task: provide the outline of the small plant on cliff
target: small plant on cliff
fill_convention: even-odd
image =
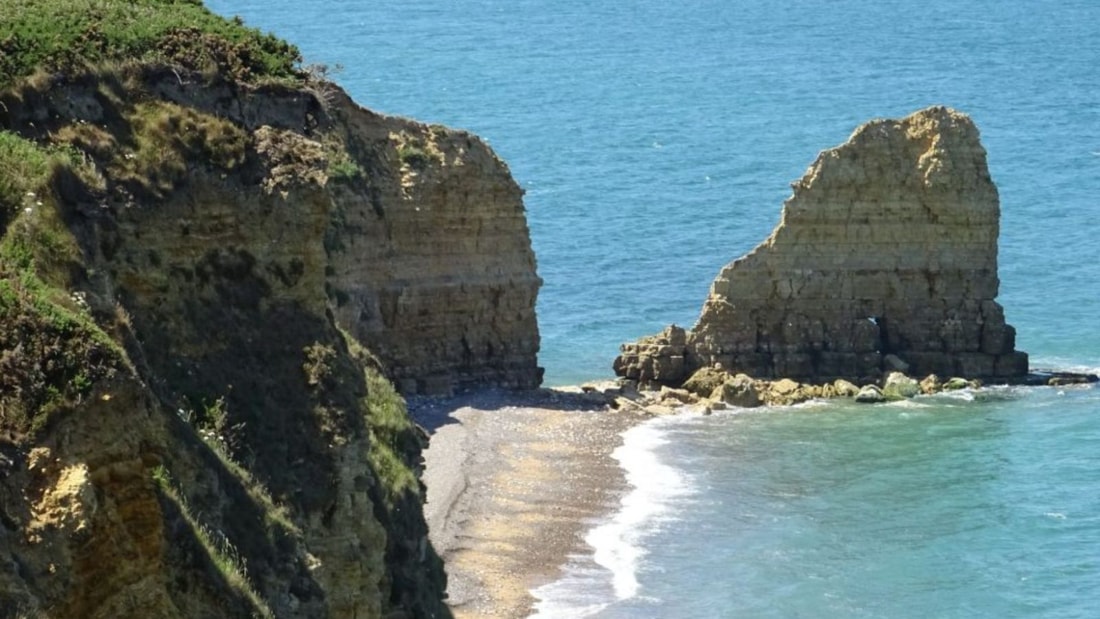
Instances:
[[[405,401],[392,384],[378,369],[380,362],[352,336],[346,332],[341,331],[350,353],[363,366],[368,395],[360,404],[370,436],[368,459],[383,491],[383,497],[391,507],[407,492],[419,492],[419,474],[405,456],[418,441],[417,430],[408,414]]]
[[[218,459],[226,470],[239,481],[253,502],[262,509],[265,527],[265,536],[271,541],[276,540],[280,532],[292,535],[300,535],[300,530],[292,519],[289,511],[285,505],[276,503],[266,486],[253,476],[251,472],[232,457],[226,439],[226,433],[240,431],[244,425],[229,426],[228,404],[225,396],[220,396],[211,401],[201,397],[201,410],[197,412],[189,409],[180,408],[178,412],[180,418],[189,424],[203,442]],[[154,468],[154,478],[158,474]]]
[[[311,387],[320,387],[331,372],[331,364],[336,355],[336,351],[330,346],[316,342],[303,350],[307,360],[303,364],[303,371],[306,376],[307,385]]]
[[[348,150],[346,145],[341,137],[333,132],[322,137],[322,142],[327,163],[326,174],[331,181],[350,181],[364,176],[364,171]]]
[[[398,146],[398,155],[403,164],[407,165],[411,168],[417,170],[422,170],[430,163],[431,157],[420,143],[413,142],[409,142]]]
[[[327,169],[327,175],[331,180],[340,181],[346,181],[361,177],[364,174],[362,168],[347,155],[329,161]]]
[[[167,468],[161,464],[152,469],[151,476],[156,486],[164,498],[175,505],[184,521],[188,525],[206,556],[222,577],[227,585],[246,600],[257,615],[266,619],[273,618],[274,614],[266,602],[259,595],[248,578],[246,562],[233,545],[220,531],[216,532],[202,522],[192,512],[182,493],[178,490]]]
[[[387,379],[375,369],[368,367],[365,372],[368,391],[365,406],[371,441],[369,459],[386,493],[386,499],[392,503],[405,492],[416,492],[419,488],[417,474],[402,455],[406,451],[404,443],[415,430],[407,412],[404,401]]]

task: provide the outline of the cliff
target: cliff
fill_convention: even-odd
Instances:
[[[619,375],[649,383],[678,384],[699,368],[716,366],[760,378],[783,378],[822,383],[841,378],[865,383],[883,376],[888,355],[901,359],[910,373],[1002,380],[1021,377],[1028,372],[1027,354],[1015,350],[1015,334],[998,303],[997,246],[1000,213],[998,193],[991,179],[977,128],[967,116],[943,107],[931,107],[899,120],[876,120],[859,127],[843,145],[822,152],[801,179],[793,184],[793,194],[784,204],[779,225],[762,244],[723,268],[713,283],[696,325],[689,332],[676,327],[624,346],[613,367]]]
[[[388,377],[409,392],[445,392],[462,385],[536,386],[540,379],[534,301],[539,287],[519,190],[502,162],[475,135],[362,110],[332,84],[297,71],[294,47],[210,14],[198,3],[5,2],[0,19],[0,311],[0,617],[447,617],[443,565],[428,541],[419,473],[425,436],[410,420]],[[48,15],[61,5],[75,17],[52,24]],[[33,22],[58,31],[35,40]]]

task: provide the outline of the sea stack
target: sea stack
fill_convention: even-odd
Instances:
[[[763,243],[723,268],[713,283],[696,325],[689,332],[674,325],[659,334],[625,345],[613,366],[618,375],[649,384],[678,384],[699,368],[716,366],[760,378],[785,378],[820,383],[840,378],[867,383],[902,365],[911,376],[933,374],[1005,381],[1028,374],[1028,355],[1015,350],[1015,329],[1005,322],[1003,309],[998,302],[997,248],[1000,214],[998,192],[990,177],[978,130],[969,116],[945,107],[929,107],[900,120],[874,120],[859,127],[843,145],[823,151],[794,187],[783,207],[780,223]]]

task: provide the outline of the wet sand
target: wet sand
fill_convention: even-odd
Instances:
[[[444,400],[420,399],[409,403],[414,417],[432,433],[424,477],[428,488],[426,510],[432,544],[446,561],[449,603],[459,619],[482,617],[522,618],[532,614],[532,589],[556,580],[569,555],[587,551],[584,536],[595,520],[615,510],[626,486],[623,472],[610,454],[621,444],[621,433],[644,419],[634,414],[610,410],[579,395],[546,390],[519,394],[492,392],[461,396]]]

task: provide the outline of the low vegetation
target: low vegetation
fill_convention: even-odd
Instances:
[[[274,617],[274,613],[263,599],[258,594],[247,576],[247,568],[244,560],[229,540],[223,535],[207,526],[193,513],[183,495],[177,488],[168,470],[163,466],[156,466],[152,472],[152,477],[163,497],[174,504],[189,527],[211,563],[217,570],[226,584],[249,603],[255,616],[266,619]]]
[[[77,71],[89,65],[126,60],[165,62],[191,70],[219,73],[242,81],[281,80],[301,80],[305,74],[299,68],[302,56],[296,47],[274,36],[246,26],[238,19],[226,19],[211,12],[198,0],[0,0],[0,89],[38,71],[61,72]]]
[[[370,438],[370,447],[368,459],[383,491],[384,498],[392,507],[406,492],[417,492],[419,488],[418,474],[413,465],[406,460],[405,454],[415,451],[409,443],[417,441],[416,429],[408,413],[404,399],[379,369],[380,363],[348,333],[341,332],[351,354],[362,365],[368,394],[360,403]]]
[[[228,427],[228,404],[225,397],[219,397],[211,402],[204,401],[199,411],[181,410],[180,414],[184,421],[188,422],[205,444],[218,459],[223,467],[239,481],[252,502],[262,510],[264,521],[264,535],[268,541],[273,543],[283,535],[300,535],[301,531],[293,521],[288,508],[274,500],[266,486],[257,479],[249,470],[233,459],[226,441],[228,431],[237,429]]]
[[[369,459],[385,491],[386,499],[391,503],[407,492],[416,492],[419,486],[416,473],[402,456],[409,451],[403,444],[415,430],[409,416],[403,399],[396,391],[391,383],[380,372],[368,366],[365,371],[368,395],[364,404],[371,440]]]
[[[0,169],[15,173],[0,174],[0,218],[4,235],[0,242],[0,426],[20,434],[41,429],[55,413],[77,404],[90,394],[95,381],[110,376],[126,365],[124,352],[92,319],[82,296],[68,291],[69,278],[80,262],[80,249],[60,218],[53,199],[52,184],[56,174],[81,167],[80,158],[66,147],[42,147],[8,132],[0,132]]]
[[[139,102],[126,117],[135,142],[127,148],[114,147],[109,152],[114,155],[108,167],[112,178],[120,182],[138,186],[146,192],[159,198],[169,194],[187,174],[189,166],[197,162],[224,171],[231,171],[245,162],[249,138],[245,131],[230,121],[167,102]],[[77,132],[73,143],[90,150],[94,147]],[[81,129],[91,125],[76,125]]]
[[[50,179],[61,168],[74,168],[81,165],[82,155],[73,148],[66,146],[41,146],[14,133],[7,131],[0,131],[0,185],[0,231],[4,230],[9,222],[23,211],[32,211],[43,203],[43,196],[47,193]]]

